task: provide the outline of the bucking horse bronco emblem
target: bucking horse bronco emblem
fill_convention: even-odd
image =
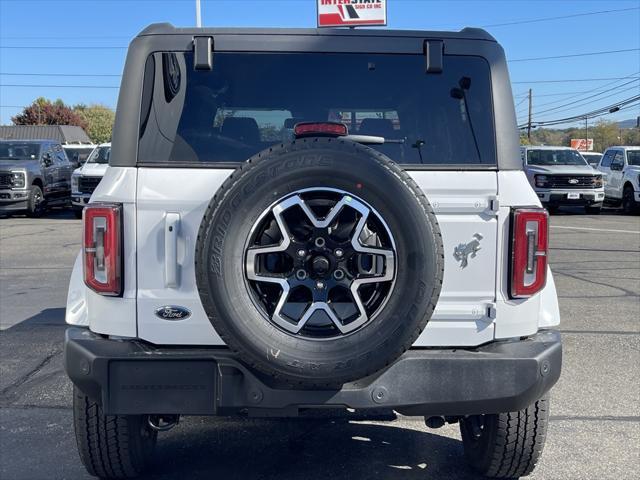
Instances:
[[[460,268],[464,268],[468,265],[468,261],[469,257],[474,258],[479,250],[481,249],[480,242],[483,238],[482,234],[477,233],[473,235],[473,240],[466,244],[462,243],[455,247],[453,256],[456,260],[460,262]]]

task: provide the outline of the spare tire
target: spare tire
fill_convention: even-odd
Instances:
[[[213,327],[244,363],[289,384],[311,387],[333,387],[368,376],[390,364],[409,348],[423,330],[434,311],[443,279],[443,248],[438,222],[422,190],[397,164],[375,150],[346,139],[308,138],[270,148],[256,155],[232,173],[212,199],[204,215],[198,235],[196,251],[196,276],[201,301]]]

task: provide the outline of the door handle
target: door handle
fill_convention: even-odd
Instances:
[[[179,283],[178,272],[177,244],[180,224],[180,215],[177,213],[166,213],[165,217],[164,234],[165,280],[165,287],[177,287]]]

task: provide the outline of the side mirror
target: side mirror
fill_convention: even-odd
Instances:
[[[52,159],[51,155],[49,153],[45,153],[47,154],[44,154],[42,160],[43,164],[47,167],[52,165],[53,162]]]
[[[622,169],[622,164],[616,163],[612,163],[610,167],[611,170],[614,171],[621,171]]]

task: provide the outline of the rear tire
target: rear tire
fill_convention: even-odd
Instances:
[[[634,197],[634,192],[633,187],[627,185],[624,189],[623,193],[622,206],[623,210],[625,214],[632,214],[638,212],[639,206]]]
[[[146,470],[152,457],[157,438],[157,432],[149,427],[145,416],[139,415],[135,416],[105,415],[102,410],[101,406],[74,387],[73,409],[75,434],[80,458],[86,469],[91,475],[107,479],[115,479],[134,478]]]
[[[42,190],[37,185],[33,185],[30,190],[28,199],[27,216],[35,218],[40,217],[44,213],[45,207],[45,201]]]
[[[471,467],[483,475],[492,478],[517,478],[528,475],[533,471],[542,453],[546,437],[549,415],[549,397],[545,396],[523,410],[507,413],[471,416],[459,421],[465,456]]]

